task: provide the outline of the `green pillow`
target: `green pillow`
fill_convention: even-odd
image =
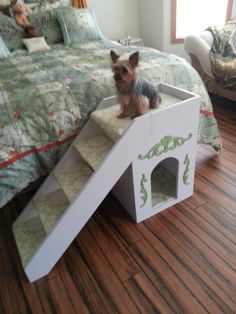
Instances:
[[[25,46],[23,46],[22,38],[24,37],[24,33],[23,29],[16,24],[13,18],[6,16],[1,13],[0,14],[0,35],[2,38],[5,44],[9,50],[21,49]]]
[[[93,40],[99,40],[103,38],[99,27],[96,20],[93,10],[89,9],[78,9],[70,7],[63,7],[57,10],[57,16],[60,23],[63,34],[64,41],[65,45],[81,43]]]
[[[4,15],[11,16],[10,12],[11,4],[7,4],[9,5],[0,5],[0,10]]]
[[[38,13],[29,15],[28,18],[30,22],[30,24],[36,28],[40,36],[46,37],[45,38],[48,44],[51,44],[63,42],[63,37],[60,25],[58,21],[57,16],[56,10],[52,10],[50,11],[40,12]]]

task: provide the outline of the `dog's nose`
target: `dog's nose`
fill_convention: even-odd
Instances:
[[[115,74],[114,77],[115,81],[119,81],[120,79],[120,74]]]

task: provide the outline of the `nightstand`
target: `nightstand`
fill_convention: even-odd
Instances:
[[[118,40],[119,43],[125,46],[144,46],[143,42],[141,38],[135,38],[133,37],[127,38],[127,37],[120,40]]]

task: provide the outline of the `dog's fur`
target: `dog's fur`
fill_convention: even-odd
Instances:
[[[121,107],[121,113],[116,117],[121,119],[128,117],[133,118],[145,114],[149,108],[157,108],[160,101],[160,96],[158,92],[152,84],[146,80],[138,79],[137,70],[138,63],[139,59],[139,53],[137,52],[134,53],[126,60],[121,59],[120,56],[111,50],[110,55],[113,63],[112,66],[113,75],[115,82],[117,93],[117,97]]]

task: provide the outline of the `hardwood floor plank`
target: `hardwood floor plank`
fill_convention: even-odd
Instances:
[[[193,234],[194,234],[204,242],[213,251],[222,259],[223,259],[225,263],[233,269],[236,264],[236,245],[232,242],[225,238],[223,234],[218,231],[215,227],[211,225],[200,216],[197,213],[198,209],[195,211],[190,210],[185,204],[180,204],[182,205],[177,205],[175,209],[173,208],[170,209],[171,213],[176,216],[179,220],[189,228]]]
[[[100,210],[94,215],[94,219],[91,219],[88,224],[87,227],[90,233],[98,245],[116,274],[122,282],[133,276],[141,271],[140,267],[134,261],[129,252],[119,239],[116,231],[114,227],[110,225],[104,214],[103,216]]]
[[[202,190],[207,187],[207,182],[206,182],[201,178],[197,176],[196,175],[194,182],[194,189],[201,190]]]
[[[205,204],[206,204],[206,200],[202,198],[199,194],[195,193],[190,197],[188,198],[183,201],[183,204],[185,204],[189,207],[194,210],[195,209]]]
[[[41,313],[51,313],[55,314],[58,313],[57,310],[56,305],[53,300],[52,297],[49,287],[45,282],[44,284],[38,285],[37,288],[38,293],[40,302],[42,307],[42,312],[38,312]],[[34,310],[34,308],[32,308],[32,313]]]
[[[224,133],[226,137],[234,143],[236,143],[236,140],[234,136],[232,135],[236,133],[236,126],[234,122],[230,123],[227,119],[227,121],[225,121],[221,119],[219,119],[218,122],[219,127],[222,133]]]
[[[69,295],[67,290],[66,290],[63,282],[60,277],[56,276],[56,277],[48,281],[49,292],[51,296],[51,302],[53,302],[54,306],[58,313],[65,313],[67,312],[73,314],[78,312],[76,307],[74,307],[73,303],[72,303]]]
[[[147,241],[146,239],[143,239],[133,244],[134,249],[136,250],[137,256],[136,255],[137,260],[144,269],[144,272],[152,282],[172,309],[176,313],[207,313],[207,311],[201,303],[195,297],[192,293],[186,286],[174,269],[171,268],[166,262]],[[168,273],[168,276],[165,275]],[[143,262],[145,265],[144,267]]]
[[[234,182],[234,179],[230,179],[230,176],[226,176],[222,173],[215,171],[213,171],[215,167],[205,165],[201,165],[201,169],[196,169],[196,173],[201,177],[203,172],[204,174],[204,179],[208,184],[208,186],[211,186],[216,190],[225,194],[228,198],[234,200],[232,201],[236,201],[236,195],[235,190],[236,192],[236,182]]]
[[[218,306],[218,310],[221,309],[222,313],[234,313],[236,307],[236,303],[229,298],[222,288],[222,287],[217,284],[209,274],[196,263],[195,259],[191,258],[179,244],[179,241],[175,234],[172,233],[170,229],[165,228],[159,218],[160,217],[153,217],[148,223],[148,229],[152,232],[171,253],[183,266],[192,276],[199,284],[204,292],[206,293],[210,300],[214,304]],[[210,307],[209,308],[209,303],[205,303],[208,304],[207,309],[211,314],[214,310]]]
[[[121,205],[112,194],[109,194],[107,198],[103,201],[102,206],[103,209],[107,215],[110,223],[115,225],[118,232],[120,233],[127,244],[131,244],[134,243],[142,238],[142,236],[139,232],[135,226],[132,219],[127,215],[129,214],[124,215],[125,211],[122,207]]]
[[[234,271],[222,261],[222,259],[217,255],[206,245],[196,236],[192,233],[190,229],[177,218],[169,211],[161,214],[160,219],[161,223],[175,235],[175,239],[185,252],[203,269],[210,274],[211,278],[222,288],[229,297],[233,300],[235,299],[236,291],[236,282],[235,271]]]
[[[64,256],[64,258],[60,261],[59,270],[62,278],[66,286],[68,283],[68,279],[70,284],[70,288],[72,291],[77,290],[90,313],[102,313],[107,314],[114,312],[114,308],[112,302],[110,302],[103,290],[100,284],[93,275],[92,271],[89,269],[91,268],[83,258],[83,253],[78,245],[77,239],[71,245]],[[72,302],[76,308],[81,305],[81,299],[77,300],[73,297]]]
[[[78,238],[77,236],[77,242],[83,255],[83,258],[89,266],[89,268],[96,280],[99,284],[104,294],[111,304],[115,313],[120,311],[124,313],[138,313],[138,310],[135,305],[133,301],[127,294],[127,293],[119,279],[108,262],[105,256],[101,251],[97,244],[92,237],[87,228],[84,228],[82,232]]]
[[[225,208],[225,210],[229,212],[233,217],[236,216],[235,206],[236,202],[227,196],[225,193],[210,186],[209,186],[203,190],[196,192],[201,196],[199,197],[205,198],[205,200],[211,204],[216,206],[219,205]]]
[[[206,166],[208,170],[212,172],[213,171],[214,171],[216,175],[220,177],[224,180],[229,184],[232,184],[235,188],[236,186],[236,168],[235,170],[236,166],[231,162],[225,159],[224,160],[220,158],[220,160],[218,161],[210,160],[212,161],[206,162],[204,166],[202,165],[197,168],[198,172],[199,173],[204,172],[205,175],[207,175],[204,170],[205,170]]]
[[[217,120],[221,120],[228,121],[229,123],[233,122],[235,126],[236,125],[235,110],[234,110],[230,108],[226,108],[217,104],[214,104],[214,112],[217,119]]]
[[[59,274],[60,272],[60,280],[63,282],[64,288],[67,292],[70,300],[74,307],[76,314],[78,311],[82,314],[88,314],[89,312],[88,308],[82,297],[80,293],[80,289],[78,287],[75,278],[74,280],[74,275],[72,274],[67,266],[67,263],[64,257],[62,258],[61,258],[58,264]],[[92,292],[92,289],[89,291]]]
[[[124,284],[124,285],[141,313],[156,314],[160,313],[163,314],[169,314],[174,313],[165,300],[159,292],[152,283],[142,271],[132,278],[129,278]]]
[[[80,248],[76,239],[71,245],[69,249],[64,256],[64,260],[60,261],[62,263],[59,265],[60,271],[61,276],[64,280],[65,276],[71,277],[70,278],[71,289],[77,289],[88,309],[90,313],[111,313],[114,309],[107,299],[102,288],[100,284],[93,275],[90,269],[91,267],[86,262],[83,258],[83,253]],[[73,301],[76,307],[82,306],[79,303],[79,306],[76,299]]]
[[[208,223],[209,224],[213,226],[223,234],[230,241],[236,244],[236,217],[234,217],[227,212],[221,205],[215,206],[210,203],[207,203],[203,206],[198,208],[198,214],[202,216]]]
[[[39,294],[37,289],[37,285],[35,284],[30,283],[26,280],[22,281],[22,289],[24,293],[26,299],[30,310],[30,313],[34,312],[37,313],[41,313],[45,312],[43,310],[42,304],[40,300]]]
[[[189,291],[203,307],[207,312],[210,308],[213,313],[221,313],[221,309],[216,305],[206,292],[202,289],[202,285],[196,280],[192,272],[185,268],[182,262],[177,259],[168,248],[163,243],[159,238],[159,231],[154,233],[152,229],[148,227],[151,222],[146,224],[141,224],[138,226],[145,238],[148,242],[155,250],[161,257],[170,268],[173,273],[175,273],[181,282]],[[183,289],[180,284],[178,289]],[[177,295],[176,298],[180,298]],[[188,309],[189,312],[192,309]]]
[[[22,288],[22,282],[24,275],[20,262],[18,258],[16,249],[11,229],[11,225],[14,220],[14,214],[10,211],[4,209],[0,214],[0,259],[1,263],[0,272],[0,282],[1,308],[4,308],[3,312],[10,313],[30,313],[30,308]],[[17,270],[18,268],[15,264],[16,260],[21,269],[19,274]]]

